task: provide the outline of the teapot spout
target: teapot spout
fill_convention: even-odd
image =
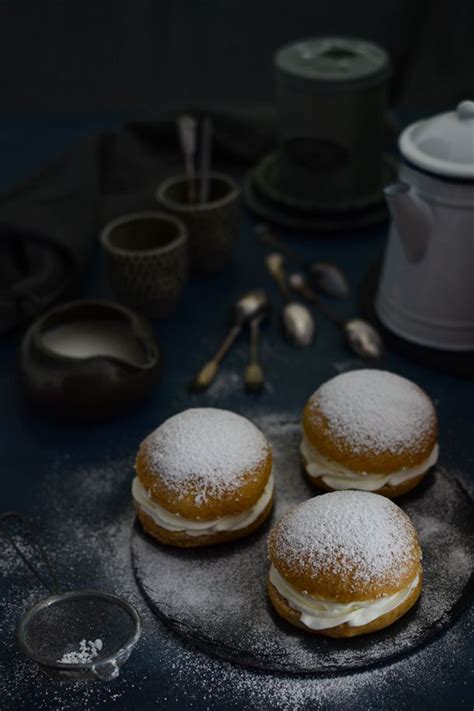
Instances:
[[[432,216],[430,208],[418,197],[407,183],[399,182],[387,186],[384,190],[389,209],[407,258],[411,262],[420,262],[426,251],[430,238],[432,226]]]

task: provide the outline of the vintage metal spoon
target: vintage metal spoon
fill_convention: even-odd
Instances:
[[[333,297],[341,299],[347,298],[350,293],[350,285],[345,275],[339,267],[333,264],[324,262],[315,261],[308,264],[307,269],[313,286],[317,292]]]
[[[214,379],[218,371],[220,364],[246,323],[259,314],[268,307],[268,298],[266,292],[262,290],[255,290],[245,293],[234,305],[235,323],[214,355],[202,368],[191,383],[190,388],[195,391],[201,391],[206,390]]]
[[[379,359],[383,354],[383,343],[380,335],[374,327],[366,321],[358,318],[352,318],[344,324],[344,330],[347,341],[352,350],[358,355],[363,358],[372,359]]]
[[[313,342],[315,334],[315,324],[313,316],[306,306],[293,300],[287,284],[287,280],[284,265],[284,257],[279,253],[272,253],[266,256],[265,261],[268,270],[274,279],[286,303],[282,310],[281,317],[285,335],[292,344],[302,348],[308,346]]]
[[[380,335],[376,329],[369,323],[363,319],[355,318],[347,320],[337,314],[321,300],[318,294],[308,285],[306,277],[302,274],[298,273],[293,273],[290,277],[289,281],[292,288],[304,298],[315,305],[328,319],[335,323],[341,328],[352,351],[363,358],[370,359],[377,359],[381,357],[383,353],[383,343]]]
[[[200,168],[200,181],[199,200],[201,204],[207,202],[209,198],[209,193],[211,166],[212,142],[213,124],[212,119],[208,116],[203,119],[202,130],[201,161]]]
[[[260,326],[262,322],[269,310],[268,306],[249,321],[250,335],[250,357],[244,375],[244,381],[245,389],[252,392],[260,391],[264,385],[264,371],[258,357],[258,350],[260,330]]]
[[[177,125],[179,139],[184,160],[185,173],[187,185],[187,198],[189,203],[196,203],[196,187],[194,159],[196,148],[196,140],[197,124],[196,119],[192,116],[186,114],[178,116]]]
[[[341,298],[347,298],[350,293],[350,286],[347,278],[341,268],[334,264],[325,262],[315,261],[308,263],[296,252],[283,242],[266,223],[257,223],[254,228],[256,233],[264,244],[271,247],[286,256],[301,267],[307,270],[311,278],[312,285],[318,292],[332,297]]]
[[[295,251],[288,246],[273,230],[267,223],[257,223],[254,228],[255,232],[264,244],[281,253],[293,261],[297,262],[302,267],[306,266],[304,259]]]

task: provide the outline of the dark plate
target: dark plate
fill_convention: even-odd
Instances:
[[[304,213],[318,213],[331,215],[357,211],[364,211],[380,204],[383,200],[383,187],[396,180],[398,169],[397,159],[387,153],[382,156],[382,181],[377,191],[350,201],[335,200],[330,204],[314,200],[308,200],[285,192],[279,184],[278,167],[280,156],[277,151],[266,156],[254,169],[252,173],[255,184],[261,194],[273,202],[286,208]]]
[[[366,209],[331,213],[327,212],[315,213],[317,212],[307,213],[288,208],[271,200],[260,192],[254,181],[253,174],[251,173],[246,176],[243,186],[243,195],[249,209],[260,218],[277,225],[297,230],[333,232],[367,227],[384,222],[388,216],[386,204],[384,200]]]
[[[157,544],[135,525],[132,536],[132,556],[136,580],[147,601],[162,620],[175,631],[207,652],[234,662],[275,672],[321,675],[338,674],[382,664],[413,652],[446,630],[474,598],[474,522],[472,501],[455,477],[441,468],[431,473],[419,489],[397,501],[411,517],[419,533],[424,555],[424,587],[419,603],[395,624],[374,634],[348,640],[332,640],[299,631],[278,617],[268,601],[265,588],[269,565],[266,554],[266,538],[270,523],[246,541],[199,550],[174,549]],[[299,425],[292,423],[279,423],[266,432],[273,447],[277,496],[273,521],[278,520],[285,510],[315,494],[300,473],[298,449],[300,434]]]

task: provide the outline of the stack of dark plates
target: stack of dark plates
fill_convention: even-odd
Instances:
[[[383,187],[397,179],[397,160],[392,156],[384,153],[382,161],[382,179],[379,189],[370,194],[349,202],[343,201],[330,203],[319,202],[316,195],[313,201],[293,195],[282,185],[280,165],[281,157],[279,151],[275,151],[264,158],[246,177],[244,184],[244,196],[248,206],[258,217],[282,226],[297,229],[319,231],[333,231],[350,229],[375,225],[387,219],[387,209],[383,194]]]

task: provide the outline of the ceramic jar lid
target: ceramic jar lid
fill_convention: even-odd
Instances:
[[[402,132],[399,142],[399,146],[402,154],[411,163],[427,171],[443,176],[461,179],[474,179],[474,101],[467,100],[458,104],[455,111],[445,113],[414,123]]]
[[[341,90],[354,83],[365,86],[383,82],[390,73],[390,61],[387,53],[381,47],[361,39],[342,37],[320,37],[295,42],[280,49],[275,56],[275,67],[280,79],[284,78],[293,85],[298,84],[307,90],[311,87],[327,90]]]

